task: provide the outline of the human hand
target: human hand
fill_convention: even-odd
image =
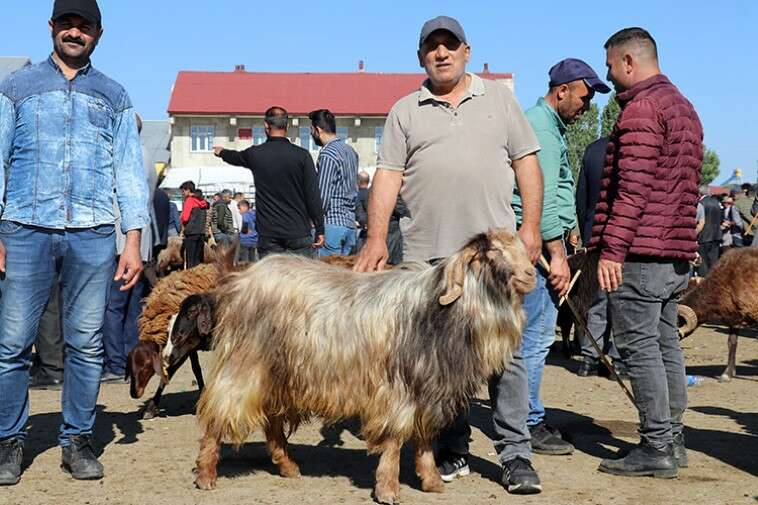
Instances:
[[[623,279],[622,270],[622,264],[611,260],[601,259],[598,264],[598,277],[601,289],[610,292],[617,290],[621,284]]]
[[[220,157],[221,153],[225,148],[220,146],[214,146],[213,148],[213,152],[215,156]]]
[[[6,271],[6,249],[3,242],[1,240],[0,243],[0,273],[5,273]]]
[[[368,238],[361,250],[357,260],[352,271],[359,272],[381,271],[385,268],[388,258],[388,250],[385,240],[374,239]]]
[[[322,234],[318,235],[317,235],[313,245],[314,248],[320,248],[324,246],[325,240],[325,236]]]
[[[548,278],[554,291],[561,297],[565,296],[568,291],[570,283],[571,275],[570,269],[567,260],[565,256],[552,256],[550,263],[550,269]]]
[[[535,265],[541,254],[542,248],[542,242],[539,224],[535,225],[527,224],[525,222],[519,230],[518,233],[527,250],[528,256],[533,265]]]
[[[124,250],[120,257],[114,281],[123,280],[124,284],[119,291],[129,291],[137,282],[143,269],[143,265],[140,252],[140,230],[131,230],[127,232]]]

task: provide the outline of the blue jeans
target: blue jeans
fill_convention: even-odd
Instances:
[[[325,224],[325,243],[323,247],[319,249],[319,256],[326,256],[339,255],[346,256],[350,254],[355,244],[356,238],[355,228]]]
[[[115,232],[113,224],[84,229],[56,230],[20,225],[10,221],[0,221],[0,237],[6,248],[6,274],[0,277],[0,440],[12,438],[24,440],[29,408],[28,384],[32,345],[56,275],[60,275],[60,290],[65,348],[64,381],[62,395],[63,422],[60,428],[59,441],[62,446],[70,445],[70,436],[92,434],[103,363],[102,329],[108,292],[115,268]]]
[[[546,274],[542,268],[537,267],[536,287],[524,297],[524,309],[527,316],[527,323],[523,331],[522,351],[527,373],[529,394],[529,412],[527,424],[530,428],[544,421],[545,409],[540,398],[540,387],[546,359],[550,347],[555,340],[555,329],[558,312],[558,300],[548,282]]]
[[[127,291],[119,291],[124,284],[123,280],[115,281],[111,280],[109,298],[105,315],[103,339],[105,354],[104,373],[112,373],[117,375],[124,376],[127,356],[130,351],[138,344],[139,336],[137,322],[142,309],[141,302],[143,291],[143,281],[141,277],[133,288]]]

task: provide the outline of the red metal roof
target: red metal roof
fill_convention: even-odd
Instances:
[[[360,72],[346,73],[265,73],[237,71],[233,72],[202,72],[184,71],[179,73],[173,89],[167,113],[174,115],[184,114],[263,115],[266,109],[274,105],[284,107],[291,115],[302,115],[320,108],[327,108],[337,115],[385,116],[399,98],[419,88],[425,78],[425,74],[377,73]],[[512,79],[512,73],[499,74],[489,73],[478,75],[491,79]]]

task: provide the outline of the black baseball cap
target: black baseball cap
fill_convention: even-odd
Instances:
[[[419,41],[419,47],[421,47],[425,41],[434,31],[441,30],[445,30],[451,33],[460,41],[467,44],[465,33],[461,25],[456,19],[446,16],[438,16],[425,22],[421,30]]]
[[[101,13],[96,0],[55,0],[51,19],[56,20],[62,16],[68,14],[74,14],[80,16],[91,23],[101,26]]]
[[[548,86],[552,87],[578,80],[584,80],[586,84],[596,92],[605,94],[611,91],[610,87],[600,80],[594,70],[585,62],[581,60],[573,58],[567,58],[554,65],[549,71],[550,82]]]

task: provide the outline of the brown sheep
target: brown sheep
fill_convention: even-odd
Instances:
[[[166,248],[159,253],[156,263],[156,272],[159,277],[167,275],[172,271],[181,270],[184,265],[184,260],[182,256],[182,237],[170,237]],[[206,243],[204,247],[204,263],[215,263],[218,254],[217,250]]]
[[[390,504],[398,502],[399,457],[402,444],[412,438],[416,445],[416,469],[423,490],[440,492],[444,489],[431,452],[431,440],[467,405],[467,401],[494,372],[504,369],[511,351],[519,345],[525,316],[522,309],[523,295],[534,287],[535,271],[518,236],[503,229],[475,236],[463,249],[432,267],[415,270],[396,269],[378,273],[360,274],[298,257],[282,255],[268,257],[243,272],[231,275],[223,288],[198,300],[198,332],[209,329],[199,318],[213,317],[214,365],[198,404],[197,417],[205,433],[197,461],[196,485],[203,490],[215,487],[221,440],[226,440],[239,447],[253,430],[263,427],[272,459],[284,477],[299,477],[299,468],[290,456],[283,427],[286,422],[291,432],[312,414],[333,421],[354,416],[361,417],[363,434],[371,452],[381,453],[373,496],[381,503]],[[215,305],[203,311],[202,303]]]
[[[692,283],[683,296],[678,307],[680,336],[683,338],[689,335],[699,326],[707,323],[724,325],[729,327],[727,365],[719,380],[729,381],[736,375],[736,353],[739,328],[755,325],[758,320],[758,248],[747,247],[730,250],[723,255],[701,283]]]

